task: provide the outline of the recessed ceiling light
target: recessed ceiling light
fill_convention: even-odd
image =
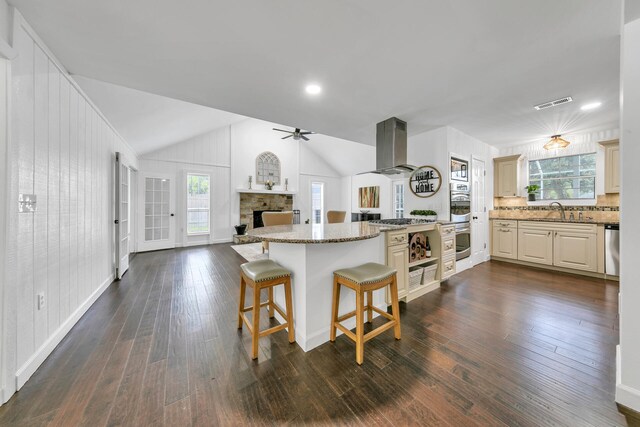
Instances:
[[[305,87],[305,91],[309,94],[314,95],[320,94],[322,92],[322,88],[319,85],[315,84],[310,84]]]
[[[597,108],[601,106],[601,102],[595,102],[591,103],[585,104],[581,106],[581,110],[585,111],[590,110]]]

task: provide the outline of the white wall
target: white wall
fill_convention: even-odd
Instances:
[[[168,173],[172,175],[176,185],[176,209],[175,213],[176,235],[176,246],[187,246],[199,244],[205,244],[229,241],[232,235],[231,203],[230,134],[230,127],[225,127],[151,153],[145,154],[140,161],[140,173]],[[211,180],[210,235],[187,236],[186,229],[186,176],[188,172],[209,174]],[[139,182],[139,194],[144,194],[143,187],[144,183],[142,178]],[[143,224],[142,212],[138,212],[138,223]]]
[[[553,157],[590,153],[596,152],[596,182],[595,195],[604,194],[604,148],[598,144],[598,142],[619,138],[619,129],[605,129],[589,132],[563,135],[563,137],[572,143],[566,148],[559,150],[545,150],[543,147],[545,141],[541,141],[502,148],[499,151],[499,156],[506,156],[518,154],[523,154],[523,159],[519,173],[521,183],[520,187],[521,195],[526,195],[524,188],[528,183],[528,161],[531,160]],[[590,200],[565,200],[562,204],[571,205],[595,205],[596,199]],[[548,204],[548,201],[527,202],[532,205],[543,205]]]
[[[361,175],[355,175],[351,177],[351,210],[347,212],[349,217],[351,212],[357,213],[364,209],[370,213],[380,213],[382,218],[392,218],[392,181],[388,176],[380,174],[363,174]],[[359,188],[364,187],[369,187],[372,186],[380,186],[380,208],[375,208],[359,207]]]
[[[91,103],[28,26],[16,11],[13,40],[13,46],[19,54],[12,64],[11,125],[8,159],[10,181],[8,198],[10,202],[7,243],[5,302],[5,360],[7,387],[3,400],[24,383],[113,279],[114,267],[114,153],[121,150],[136,166],[136,156]],[[19,193],[36,194],[38,212],[18,214],[17,203]],[[36,305],[36,295],[45,293],[46,305],[39,311]]]
[[[342,186],[340,174],[323,158],[317,155],[310,147],[315,146],[312,142],[299,144],[300,161],[299,162],[300,167],[299,186],[297,195],[294,198],[294,208],[300,210],[300,218],[302,223],[311,218],[311,186],[312,182],[320,182],[324,183],[324,218],[326,221],[326,212],[330,210],[347,210],[348,205],[343,205],[342,196]]]
[[[622,89],[621,148],[622,188],[626,190],[621,193],[621,232],[620,319],[620,341],[617,374],[616,401],[639,412],[640,410],[640,337],[638,330],[640,323],[640,312],[638,308],[640,301],[640,286],[638,286],[637,247],[640,236],[640,223],[637,219],[637,213],[640,209],[640,193],[636,188],[638,180],[637,175],[637,162],[640,157],[640,98],[640,56],[640,18],[624,25],[622,44],[622,58],[621,75]]]
[[[0,39],[7,43],[10,39],[11,17],[12,12],[10,7],[5,0],[0,0]]]
[[[6,241],[6,221],[8,204],[6,194],[9,178],[7,169],[3,166],[7,164],[7,144],[9,133],[8,126],[8,99],[10,66],[9,61],[0,58],[0,165],[3,165],[0,175],[0,348],[2,345],[2,337],[4,337],[6,332],[4,327],[5,301],[4,297],[6,284],[5,277]],[[4,390],[6,386],[6,382],[4,358],[4,351],[0,349],[0,404],[6,400]]]

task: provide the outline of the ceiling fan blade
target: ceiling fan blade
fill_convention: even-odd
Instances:
[[[300,132],[300,135],[305,135],[314,134],[314,132],[308,131],[304,132]]]
[[[305,136],[301,134],[300,137],[306,141],[307,141],[311,140]]]
[[[287,136],[286,136],[280,139],[285,139],[293,137],[293,135],[289,135]]]
[[[278,131],[289,133],[293,133],[292,132],[288,130],[284,130],[275,128],[273,128],[273,130]]]

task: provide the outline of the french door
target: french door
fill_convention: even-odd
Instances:
[[[140,251],[145,251],[175,248],[175,184],[173,176],[156,173],[150,174],[140,174],[140,193],[142,218],[139,228],[139,235],[138,244]]]
[[[115,217],[116,267],[115,276],[117,280],[121,279],[128,269],[129,265],[130,241],[130,169],[123,156],[122,153],[116,152],[116,181],[115,185],[116,193],[115,198],[116,202]]]

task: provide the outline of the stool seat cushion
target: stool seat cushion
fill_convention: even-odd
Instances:
[[[277,278],[290,276],[291,272],[273,261],[268,259],[260,260],[248,262],[241,265],[241,268],[247,278],[255,282],[259,282],[276,279]]]
[[[366,284],[380,281],[390,277],[396,273],[396,269],[391,268],[385,265],[374,263],[366,263],[359,266],[351,268],[337,270],[333,273],[336,275],[354,282],[358,284]]]

